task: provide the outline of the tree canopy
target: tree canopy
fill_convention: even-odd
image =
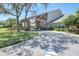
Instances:
[[[1,3],[0,6],[0,14],[11,15],[16,17],[16,31],[19,32],[20,31],[19,26],[20,24],[19,19],[22,13],[24,12],[25,14],[24,19],[26,19],[28,12],[35,12],[36,10],[35,9],[37,8],[38,4],[34,3],[36,4],[32,3]],[[46,8],[48,4],[47,3],[43,4],[45,3],[43,3],[39,5],[42,5]],[[26,27],[28,28],[29,26]],[[28,24],[28,20],[27,23]]]
[[[78,22],[77,21],[79,18],[73,15],[68,16],[64,21],[63,21],[66,26],[74,25]]]

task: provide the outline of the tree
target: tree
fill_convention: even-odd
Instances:
[[[33,9],[35,8],[34,7],[36,8],[38,4],[26,3],[8,3],[2,4],[1,2],[0,7],[0,13],[3,14],[15,16],[17,21],[16,30],[18,33],[20,31],[19,26],[20,25],[19,22],[20,14],[21,16],[23,10],[25,12],[25,16],[24,19],[28,21],[26,21],[27,23],[27,29],[29,29],[29,20],[27,18],[27,14],[32,11],[37,11]],[[41,4],[44,5],[46,8],[47,6],[46,5],[48,4]],[[25,26],[23,27],[26,28]],[[23,23],[25,24],[25,22]]]
[[[76,13],[79,18],[79,9],[77,9]]]
[[[19,32],[20,31],[19,26],[19,18],[23,10],[24,4],[20,3],[8,3],[6,4],[0,4],[0,13],[5,14],[11,15],[16,17],[17,21],[16,31]]]
[[[30,21],[31,20],[27,19],[27,15],[29,12],[34,13],[38,12],[36,11],[38,10],[34,8],[37,8],[38,4],[30,3],[25,3],[24,5],[25,9],[24,7],[25,12],[24,25],[24,29],[25,31],[30,29]],[[49,3],[44,3],[40,4],[43,5],[46,9],[48,5],[48,4]],[[27,22],[27,27],[26,25]]]
[[[78,18],[76,16],[72,15],[71,15],[67,17],[68,18],[63,21],[63,22],[66,26],[67,27],[72,26],[70,25],[75,25],[77,22]]]
[[[6,23],[6,25],[9,27],[14,27],[16,24],[16,19],[14,18],[10,18],[6,20],[7,25]]]
[[[3,25],[3,27],[6,27],[6,22],[2,20],[0,21],[0,25]]]
[[[31,29],[30,28],[30,22],[28,21],[31,21],[27,19],[27,15],[32,5],[29,3],[25,3],[24,5],[25,9],[24,7],[25,14],[24,21],[24,31]],[[27,24],[27,25],[26,26],[26,24]]]

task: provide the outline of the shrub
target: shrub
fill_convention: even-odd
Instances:
[[[48,29],[49,30],[54,30],[54,28],[50,26]]]
[[[54,30],[58,31],[69,32],[69,29],[67,28],[57,28]]]

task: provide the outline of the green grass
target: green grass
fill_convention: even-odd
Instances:
[[[8,28],[0,28],[0,33],[3,32],[8,32],[7,29]]]
[[[11,45],[19,43],[20,42],[24,42],[22,41],[28,40],[36,36],[37,35],[39,34],[37,33],[32,31],[24,32],[18,32],[20,33],[8,31],[7,28],[0,28],[0,48],[6,47]]]

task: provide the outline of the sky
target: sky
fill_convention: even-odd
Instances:
[[[79,10],[79,3],[52,3],[48,5],[47,9],[46,10],[43,6],[39,5],[38,5],[37,9],[38,7],[37,14],[38,14],[49,11],[57,9],[60,9],[61,10],[63,14],[74,14],[75,13],[78,8]],[[0,15],[0,20],[5,20],[9,18],[15,18],[15,17],[8,15]],[[23,19],[24,15],[24,13],[22,13],[22,16],[21,14],[20,19]],[[34,15],[28,14],[28,18],[29,17]]]

